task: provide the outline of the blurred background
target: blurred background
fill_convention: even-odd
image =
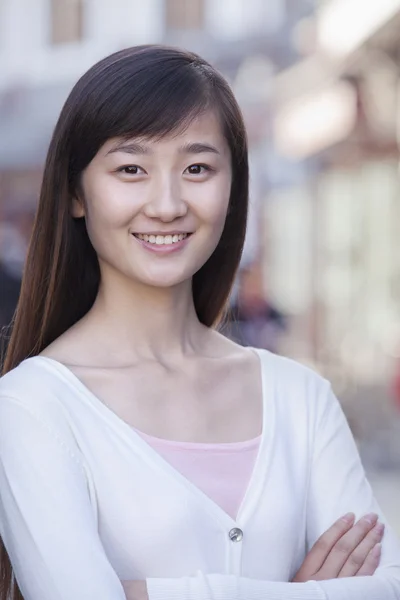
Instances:
[[[101,58],[124,47],[146,43],[164,43],[193,49],[214,64],[229,80],[244,112],[250,139],[252,177],[250,222],[247,242],[225,333],[242,343],[271,349],[310,365],[330,379],[348,417],[370,479],[385,511],[400,534],[400,189],[399,169],[400,113],[400,0],[0,0],[0,327],[9,324],[15,307],[49,138],[65,98],[80,75]]]

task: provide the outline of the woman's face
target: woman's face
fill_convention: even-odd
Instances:
[[[173,286],[191,278],[209,258],[217,246],[224,227],[229,201],[232,177],[230,152],[218,119],[213,112],[208,112],[193,121],[183,133],[168,136],[158,141],[137,138],[126,141],[116,138],[105,143],[83,173],[81,189],[84,198],[73,200],[73,216],[85,218],[89,236],[99,258],[103,279],[110,270],[147,285],[165,287]]]

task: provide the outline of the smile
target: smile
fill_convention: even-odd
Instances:
[[[134,237],[145,242],[156,245],[170,245],[175,244],[181,242],[191,234],[186,233],[174,234],[163,235],[143,234],[134,234]]]

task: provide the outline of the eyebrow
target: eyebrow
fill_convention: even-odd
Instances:
[[[120,152],[136,155],[149,155],[153,154],[152,150],[146,146],[136,142],[122,142],[107,152],[107,155]],[[192,154],[211,153],[220,155],[220,151],[213,145],[205,143],[195,142],[197,143],[188,143],[180,147],[178,151],[182,154]]]
[[[194,154],[209,153],[220,154],[220,151],[214,146],[210,144],[204,143],[189,143],[182,146],[179,150],[179,152],[185,154]]]

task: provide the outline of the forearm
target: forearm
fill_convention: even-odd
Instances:
[[[149,600],[329,600],[324,592],[316,582],[300,583],[286,583],[262,581],[228,575],[205,575],[199,572],[196,577],[189,577],[177,579],[148,579],[147,584]]]
[[[317,582],[295,583],[260,581],[228,575],[205,575],[200,573],[195,577],[176,579],[155,579],[151,578],[147,580],[148,600],[384,600],[400,600],[400,581],[397,576],[388,574],[370,577],[360,577],[346,578]]]

